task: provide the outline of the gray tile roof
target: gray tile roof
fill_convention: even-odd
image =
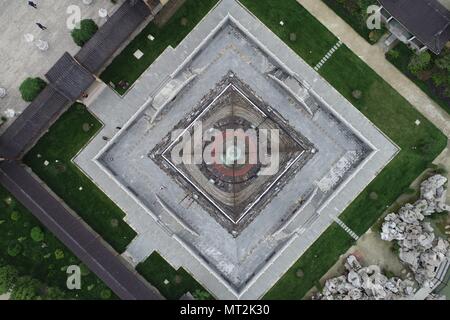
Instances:
[[[18,158],[30,147],[38,140],[40,136],[48,127],[61,113],[65,111],[70,102],[67,98],[60,94],[56,89],[48,85],[27,108],[0,137],[0,154],[5,157],[10,158]]]
[[[130,1],[126,1],[108,20],[99,30],[81,49],[75,56],[76,59],[91,72],[95,74],[99,72],[104,65],[137,28],[151,13],[149,7],[140,0],[133,5]]]
[[[432,51],[438,55],[450,39],[450,12],[436,0],[378,0],[381,5],[398,21],[411,33],[414,35]]]
[[[80,97],[91,85],[95,81],[95,77],[75,60],[70,54],[66,52],[47,73],[46,76],[50,83],[58,92],[69,100],[73,101]]]

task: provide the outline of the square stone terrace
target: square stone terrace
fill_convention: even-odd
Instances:
[[[115,5],[109,0],[93,0],[90,5],[86,5],[80,0],[75,1],[65,0],[34,0],[39,8],[35,9],[29,5],[27,0],[2,0],[0,4],[0,48],[0,87],[7,89],[7,96],[0,99],[0,116],[8,109],[12,109],[19,113],[23,111],[28,104],[20,96],[19,87],[22,81],[29,77],[40,77],[45,79],[44,75],[66,51],[73,55],[80,49],[74,42],[66,25],[68,17],[67,8],[71,5],[77,5],[81,10],[81,19],[91,18],[100,26],[105,22],[105,18],[99,18],[98,10],[105,7],[110,15],[126,0],[118,0]],[[34,35],[34,42],[40,39],[48,42],[50,48],[44,52],[39,50],[34,43],[27,43],[24,37],[28,33]],[[0,133],[4,131],[9,124],[16,119],[9,119],[0,129]],[[49,28],[43,32],[37,26],[38,22]]]
[[[176,128],[189,132],[191,136],[195,135],[195,125],[201,121],[202,125],[201,129],[203,136],[213,128],[222,130],[222,134],[226,136],[226,129],[240,129],[248,144],[239,152],[246,162],[241,165],[233,161],[233,165],[221,164],[175,164],[171,159],[171,153],[177,144],[177,140],[171,140],[172,131],[152,151],[149,156],[164,170],[171,175],[191,192],[198,192],[202,194],[206,201],[202,201],[204,208],[210,212],[216,219],[220,223],[232,233],[238,234],[246,227],[258,212],[260,206],[264,206],[264,199],[273,197],[280,189],[275,186],[291,176],[290,170],[299,170],[300,166],[304,165],[312,155],[311,151],[314,147],[303,137],[287,126],[276,114],[269,112],[270,107],[256,97],[234,73],[229,72],[213,91],[208,92],[206,101],[191,112],[195,117],[190,115],[177,124]],[[253,128],[257,130],[277,129],[279,134],[278,157],[278,169],[276,174],[262,175],[257,174],[263,168],[263,164],[258,161],[249,164],[251,150],[258,147],[258,130],[254,136],[244,133]],[[199,149],[203,150],[203,141],[195,142],[193,147],[190,138],[186,143],[192,157],[196,142]],[[167,171],[167,163],[171,169]],[[257,156],[257,150],[253,156]]]
[[[90,109],[106,124],[102,131],[77,158],[76,162],[127,214],[126,221],[139,233],[124,255],[135,264],[143,260],[155,249],[176,267],[183,266],[218,298],[258,298],[268,290],[289,267],[317,238],[392,158],[399,150],[356,109],[243,7],[233,0],[223,0],[213,10],[176,49],[168,48],[122,100],[107,88]],[[187,193],[146,156],[149,150],[161,140],[201,99],[205,92],[211,89],[230,68],[272,106],[278,114],[316,146],[320,152],[283,187],[283,193],[270,201],[255,220],[237,237],[231,235],[209,216],[193,194]],[[309,109],[285,93],[291,88],[299,89],[309,87],[314,102]],[[101,137],[114,137],[108,143]]]
[[[272,236],[295,210],[314,190],[314,181],[322,181],[323,192],[317,194],[316,200],[322,202],[332,190],[333,185],[327,185],[327,176],[332,174],[331,169],[342,159],[347,160],[347,153],[352,152],[359,155],[352,165],[357,166],[367,155],[368,147],[347,128],[328,112],[319,109],[314,119],[299,105],[289,100],[284,90],[274,80],[264,75],[277,67],[270,63],[266,54],[245,37],[231,20],[224,19],[222,28],[216,29],[210,41],[205,43],[200,53],[196,55],[177,72],[177,77],[173,76],[159,87],[151,100],[129,125],[111,141],[106,151],[99,156],[99,163],[115,178],[117,182],[160,219],[165,218],[180,219],[182,225],[189,225],[191,232],[177,233],[178,237],[194,248],[197,254],[214,266],[217,271],[237,288],[241,288],[264,265],[267,258],[277,250],[292,234],[292,229],[285,234],[280,232],[276,238]],[[173,181],[180,176],[165,174],[153,160],[146,157],[146,153],[169,135],[178,122],[191,118],[192,110],[207,92],[211,92],[227,73],[231,67],[236,76],[253,89],[257,95],[278,111],[282,120],[291,119],[290,124],[294,130],[304,135],[320,150],[314,158],[308,162],[296,176],[293,172],[277,197],[267,199],[257,216],[247,228],[231,235],[205,211],[209,204],[198,194],[193,193],[187,188],[182,188]],[[317,204],[298,215],[297,223],[303,225],[315,216]],[[265,58],[268,62],[261,65]]]

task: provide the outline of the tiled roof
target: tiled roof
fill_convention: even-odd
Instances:
[[[436,0],[378,0],[381,5],[412,34],[414,35],[432,51],[438,55],[450,39],[450,12]]]
[[[69,100],[73,101],[80,97],[92,84],[95,80],[95,77],[75,60],[70,54],[66,52],[47,73],[46,76],[52,86],[61,94]]]
[[[130,1],[126,1],[107,21],[99,30],[82,48],[76,55],[75,58],[78,61],[90,71],[95,74],[99,72],[103,66],[137,28],[151,13],[149,7],[142,1],[136,1],[134,5]]]

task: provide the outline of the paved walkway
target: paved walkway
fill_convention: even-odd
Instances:
[[[386,60],[384,53],[381,47],[375,45],[373,46],[360,36],[344,21],[320,0],[296,0],[342,41],[347,46],[396,90],[427,118],[432,122],[450,138],[450,115],[448,114],[411,81]]]
[[[351,229],[341,220],[340,221],[339,217],[332,217],[335,222],[349,235],[356,241],[360,240],[359,239],[359,236]]]
[[[48,0],[34,1],[39,5],[37,10],[28,5],[26,0],[2,0],[0,4],[0,48],[0,86],[7,89],[7,96],[0,100],[0,115],[3,115],[6,109],[12,109],[20,113],[28,105],[21,98],[18,89],[22,81],[29,76],[39,76],[43,78],[48,70],[62,55],[66,51],[73,55],[79,50],[70,35],[70,31],[66,26],[66,21],[69,16],[66,12],[68,6],[74,4],[80,6],[82,18],[91,18],[99,25],[103,24],[106,20],[99,17],[98,12],[99,8],[105,8],[111,13],[116,10],[124,0],[119,0],[115,6],[110,0],[93,0],[92,5],[84,5],[81,0],[74,1],[70,0]],[[32,43],[27,43],[23,37],[28,33],[33,34],[35,42],[40,39],[47,41],[49,45],[48,51],[42,52]],[[48,28],[46,31],[41,31],[34,23],[39,22]],[[8,123],[0,128],[0,134],[12,122],[12,118]]]
[[[0,295],[0,301],[3,300],[9,300],[10,296],[10,293],[8,293],[6,294]]]

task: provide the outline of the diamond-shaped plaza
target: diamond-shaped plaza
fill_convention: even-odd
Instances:
[[[266,292],[338,216],[396,154],[399,149],[344,98],[259,21],[234,0],[224,0],[216,6],[178,47],[167,49],[122,99],[107,89],[97,99],[91,110],[105,125],[102,131],[74,160],[127,214],[125,219],[139,234],[123,256],[136,264],[156,250],[176,267],[182,266],[219,298],[257,298]],[[241,148],[226,148],[222,163],[175,163],[170,155],[182,136],[172,137],[176,130],[193,134],[197,121],[202,123],[201,134],[214,128],[226,135],[227,129],[243,130],[255,129],[258,134]],[[272,176],[257,174],[267,165],[260,162],[252,163],[248,161],[262,129],[275,129],[279,131],[279,166]],[[190,141],[188,150],[197,149]]]
[[[235,235],[239,233],[251,219],[280,189],[275,187],[282,183],[284,177],[293,176],[292,172],[306,162],[316,150],[312,148],[308,141],[302,137],[286,124],[260,100],[231,71],[203,100],[199,107],[193,110],[191,114],[175,126],[181,130],[180,137],[167,136],[162,144],[158,145],[149,156],[164,169],[169,165],[168,174],[181,179],[181,183],[188,191],[201,194],[200,202],[221,224]],[[222,136],[223,151],[215,163],[208,164],[204,161],[192,164],[197,146],[202,154],[206,147],[202,139],[197,143],[191,139],[181,145],[180,150],[189,150],[189,163],[175,164],[171,159],[172,153],[184,134],[194,138],[196,134],[196,125],[201,124],[201,138],[215,128]],[[259,142],[268,130],[277,130],[277,160],[272,172],[262,175],[263,167],[270,171],[269,163],[263,164],[258,155]],[[232,135],[233,140],[241,137],[243,143],[226,146],[227,135]],[[271,137],[267,135],[269,142],[265,150],[270,157]]]

